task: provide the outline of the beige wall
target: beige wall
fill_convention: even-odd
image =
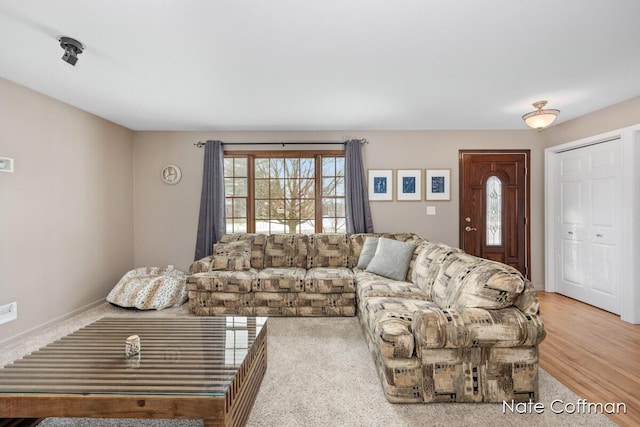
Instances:
[[[77,310],[103,298],[121,275],[133,266],[132,132],[119,126],[0,78],[0,157],[15,158],[15,173],[0,173],[0,304],[18,301],[18,320],[0,325],[0,342]]]
[[[542,133],[545,140],[545,146],[549,147],[592,136],[633,125],[640,124],[640,95],[628,100],[562,123],[552,127]]]
[[[232,142],[345,140],[350,137],[366,138],[372,143],[364,146],[365,168],[450,168],[452,172],[451,202],[371,202],[376,231],[413,231],[431,240],[458,246],[458,149],[531,149],[531,216],[532,280],[537,287],[544,286],[543,209],[543,148],[640,122],[640,96],[556,126],[542,133],[530,131],[384,131],[280,132],[133,132],[0,78],[0,157],[14,157],[16,173],[0,175],[0,305],[15,301],[19,304],[19,319],[0,326],[0,341],[69,314],[105,297],[115,282],[133,266],[173,264],[185,271],[193,260],[202,174],[203,150],[192,146],[195,141],[214,139]],[[176,186],[164,185],[160,179],[161,167],[171,163],[179,165],[183,173],[182,181]],[[437,216],[425,216],[426,205],[437,206]]]
[[[135,266],[172,264],[185,271],[193,260],[203,164],[203,150],[193,146],[194,142],[209,139],[220,139],[227,142],[265,141],[322,140],[342,141],[348,136],[368,139],[371,143],[363,147],[365,168],[403,169],[450,168],[452,172],[451,201],[429,202],[371,202],[375,230],[393,232],[412,231],[434,241],[441,241],[454,246],[458,246],[458,149],[531,149],[531,178],[532,282],[543,287],[543,205],[542,201],[543,169],[543,143],[539,134],[529,130],[515,131],[375,131],[309,132],[135,132],[134,137],[135,212],[134,216],[135,244]],[[164,185],[159,177],[162,166],[172,163],[181,167],[183,174],[182,182],[174,186]],[[436,206],[437,216],[426,216],[426,205]],[[271,149],[282,149],[277,145]]]
[[[135,266],[143,266],[172,264],[183,271],[187,270],[194,257],[203,169],[203,149],[195,147],[193,143],[210,139],[220,139],[227,142],[265,141],[302,139],[307,140],[320,138],[319,133],[291,132],[272,133],[268,132],[134,132],[134,227],[135,233],[134,244]],[[168,164],[176,164],[182,169],[182,180],[176,185],[167,185],[162,182],[160,174],[162,167]],[[322,139],[340,140],[342,133],[324,133]],[[255,149],[255,147],[237,146],[234,149]],[[278,145],[270,149],[279,149]]]

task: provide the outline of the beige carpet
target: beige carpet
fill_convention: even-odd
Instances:
[[[615,425],[602,415],[554,414],[549,407],[554,399],[561,399],[566,403],[576,403],[580,398],[544,371],[540,370],[540,388],[541,400],[546,409],[543,414],[504,414],[502,404],[390,404],[384,397],[374,364],[356,318],[270,318],[269,323],[268,348],[268,368],[248,423],[249,426],[289,427],[312,426],[448,426],[511,426],[516,425],[539,426],[596,426]],[[105,304],[34,335],[29,340],[0,348],[0,366],[20,357],[103,316],[187,316],[186,306],[161,311],[143,312],[120,309]],[[44,421],[40,426],[89,427],[121,427],[126,426],[181,427],[202,426],[201,420],[177,420],[69,419],[51,418]]]

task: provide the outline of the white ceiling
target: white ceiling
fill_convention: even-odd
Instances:
[[[0,0],[0,76],[134,130],[367,130],[390,129],[526,129],[520,115],[532,110],[532,102],[548,98],[548,107],[562,110],[558,123],[640,95],[640,0],[452,0],[307,0]],[[57,39],[61,34],[75,38],[87,45],[75,68],[63,62]]]

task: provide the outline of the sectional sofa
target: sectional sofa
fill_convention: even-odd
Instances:
[[[353,234],[292,234],[270,235],[237,233],[225,235],[214,247],[214,254],[192,264],[187,282],[190,312],[197,315],[316,316],[352,316],[357,314],[369,347],[374,357],[385,395],[390,402],[493,402],[538,400],[538,345],[546,335],[539,313],[538,299],[531,283],[512,267],[466,254],[459,249],[428,241],[412,233]]]

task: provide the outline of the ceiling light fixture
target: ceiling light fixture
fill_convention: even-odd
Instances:
[[[78,55],[82,53],[85,47],[82,43],[72,38],[64,36],[58,38],[60,45],[64,50],[65,52],[62,59],[74,67],[78,59]]]
[[[548,127],[553,123],[560,112],[560,110],[554,109],[542,109],[547,103],[547,100],[539,101],[532,104],[534,108],[538,109],[521,116],[527,125],[533,129],[540,131]]]

